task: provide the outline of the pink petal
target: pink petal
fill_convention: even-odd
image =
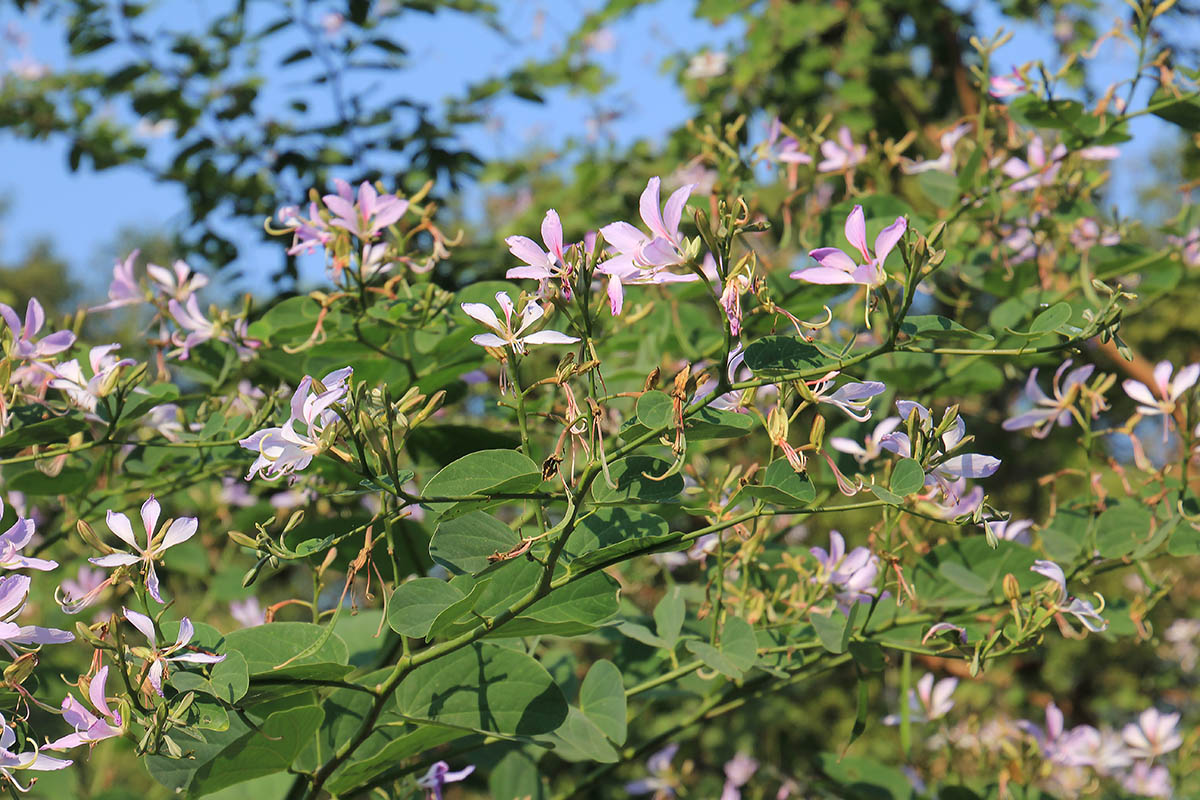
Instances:
[[[855,282],[851,275],[841,270],[822,267],[816,267],[792,272],[789,277],[811,283],[828,285],[837,284],[850,284]]]
[[[679,227],[683,210],[691,193],[694,188],[694,184],[688,184],[676,190],[668,199],[664,209],[664,221],[669,238],[673,241],[678,241]]]
[[[858,265],[851,257],[839,249],[835,248],[820,248],[810,251],[809,255],[823,267],[838,269],[848,273],[854,272]]]
[[[660,210],[660,178],[656,176],[650,179],[639,200],[639,207],[641,218],[653,234],[670,239],[670,235],[666,230]]]
[[[563,234],[561,222],[557,213],[554,209],[549,209],[546,213],[541,226],[543,240],[551,255],[558,259],[562,259],[563,247]]]
[[[861,205],[856,205],[848,216],[846,221],[844,230],[846,238],[862,255],[864,260],[869,261],[871,257],[867,245],[864,213]]]
[[[882,265],[891,251],[904,234],[907,224],[903,217],[898,217],[893,224],[883,229],[877,237],[875,244],[876,262]]]
[[[141,552],[142,548],[137,545],[129,520],[124,513],[108,510],[106,517],[106,522],[110,530],[119,538],[136,551]]]

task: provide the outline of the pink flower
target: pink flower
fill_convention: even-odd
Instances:
[[[166,530],[156,536],[161,507],[152,494],[142,505],[140,514],[146,535],[146,547],[138,546],[129,519],[125,514],[108,510],[106,520],[109,529],[132,549],[133,553],[118,551],[99,557],[89,558],[90,562],[98,566],[109,568],[142,564],[146,588],[156,602],[163,603],[159,590],[159,581],[155,571],[154,562],[161,559],[166,550],[191,538],[197,532],[198,522],[195,517],[174,519]]]
[[[147,273],[150,279],[164,295],[177,301],[182,302],[187,301],[194,293],[208,284],[208,278],[202,274],[193,271],[187,263],[182,260],[176,260],[170,269],[152,263],[147,265]]]
[[[910,709],[914,712],[910,718],[915,722],[930,722],[944,717],[954,706],[952,695],[958,684],[958,678],[950,677],[935,682],[933,673],[927,673],[918,680],[915,690],[910,688],[908,699]],[[889,715],[882,721],[888,725],[896,725],[900,723],[900,715]]]
[[[265,613],[256,597],[250,596],[243,601],[230,601],[230,615],[243,627],[254,627],[265,624],[266,620]]]
[[[409,201],[394,195],[380,196],[371,184],[365,181],[359,186],[356,205],[352,199],[352,190],[345,181],[334,180],[339,193],[325,195],[322,199],[335,216],[329,225],[342,228],[364,240],[372,240],[380,232],[399,220],[409,208]]]
[[[117,261],[113,270],[113,279],[108,290],[109,302],[89,309],[91,311],[105,310],[145,302],[145,296],[134,275],[134,264],[141,251],[135,249],[122,261]]]
[[[1051,184],[1068,152],[1066,146],[1060,143],[1055,146],[1047,157],[1044,144],[1040,136],[1034,136],[1028,147],[1028,162],[1015,157],[1009,159],[1002,165],[1002,171],[1011,178],[1022,178],[1008,187],[1014,191],[1024,191]]]
[[[147,678],[159,696],[163,696],[162,681],[169,676],[167,662],[177,662],[207,664],[219,663],[225,659],[225,655],[216,655],[199,652],[180,652],[191,640],[195,629],[187,616],[181,619],[176,642],[164,648],[160,648],[157,639],[153,620],[148,616],[123,608],[124,617],[148,639],[151,651],[144,657],[150,665]]]
[[[561,280],[564,296],[569,299],[571,295],[570,282],[570,266],[565,262],[564,252],[563,231],[558,214],[553,208],[546,212],[541,227],[542,238],[547,250],[545,251],[528,237],[516,235],[507,237],[505,241],[511,253],[522,261],[527,266],[510,268],[505,277],[512,279],[534,279],[543,282],[553,279]]]
[[[845,237],[861,256],[861,264],[842,250],[830,247],[814,249],[809,254],[820,266],[807,268],[790,273],[791,278],[818,284],[859,284],[869,287],[878,287],[887,280],[883,267],[887,257],[906,231],[906,219],[899,217],[876,237],[874,254],[868,249],[866,236],[865,219],[861,205],[856,205],[847,217],[844,230]]]
[[[687,200],[694,187],[690,184],[677,189],[668,199],[660,213],[659,205],[660,180],[657,176],[650,179],[640,198],[639,206],[641,218],[651,233],[646,234],[627,222],[619,221],[605,226],[600,230],[606,241],[616,249],[618,254],[601,263],[596,271],[609,276],[608,293],[612,314],[619,314],[623,304],[623,284],[654,284],[695,281],[699,277],[694,274],[683,275],[670,272],[667,268],[685,263],[679,227]]]
[[[818,172],[832,172],[850,169],[863,161],[868,153],[865,145],[856,144],[853,140],[850,129],[845,125],[838,130],[837,141],[827,140],[821,143],[820,148],[824,159],[817,166]]]
[[[814,383],[812,387],[812,392],[818,402],[835,406],[857,421],[864,422],[871,418],[872,413],[868,406],[869,399],[885,391],[886,387],[882,382],[874,381],[846,383],[827,396],[825,392],[833,386],[834,379],[839,373],[835,370]]]
[[[989,81],[990,86],[989,93],[996,98],[1004,98],[1028,92],[1028,83],[1025,77],[1014,68],[1011,73],[1000,76],[992,76]]]
[[[779,117],[774,117],[771,122],[768,131],[768,137],[764,144],[765,158],[769,161],[776,161],[788,164],[811,164],[813,160],[812,156],[802,151],[798,142],[795,138],[789,136],[781,139],[779,137],[782,131],[782,127]]]
[[[822,547],[811,547],[810,552],[818,564],[818,570],[811,580],[815,583],[830,585],[838,591],[839,606],[845,611],[852,602],[869,602],[879,591],[874,585],[879,569],[879,560],[868,547],[860,546],[847,553],[844,539],[838,531],[834,530],[830,532],[830,546],[828,552]]]
[[[44,746],[46,750],[65,750],[84,744],[91,744],[121,735],[122,721],[120,714],[109,706],[105,695],[108,667],[104,666],[100,668],[90,682],[88,695],[93,707],[100,715],[94,714],[70,694],[63,699],[61,707],[64,720],[74,728],[74,732]]]
[[[520,326],[514,329],[513,324],[514,306],[507,292],[497,292],[496,299],[504,313],[504,321],[500,320],[489,306],[481,303],[461,303],[462,311],[490,329],[495,333],[477,334],[470,340],[480,346],[498,348],[511,347],[514,352],[524,355],[528,344],[571,344],[580,340],[557,331],[545,330],[528,334],[523,333],[544,315],[544,310],[540,304],[531,300],[526,303],[519,315]]]
[[[1169,770],[1164,765],[1152,765],[1147,762],[1136,762],[1129,773],[1122,777],[1121,782],[1122,788],[1133,794],[1144,797],[1159,798],[1170,798],[1173,793]]]
[[[76,407],[88,412],[95,412],[100,399],[109,393],[120,369],[137,363],[132,359],[117,359],[112,353],[120,347],[117,343],[90,348],[89,361],[93,373],[91,378],[85,377],[76,358],[47,369],[55,377],[48,382],[50,387],[62,390]]]
[[[1168,242],[1182,251],[1182,262],[1189,267],[1200,267],[1200,226],[1191,229],[1183,236],[1167,236]]]
[[[353,370],[347,367],[327,374],[321,382],[324,391],[313,393],[314,380],[309,376],[305,376],[291,398],[291,414],[282,426],[263,429],[239,441],[240,446],[258,454],[247,475],[247,481],[260,474],[269,481],[306,468],[315,456],[324,451],[330,444],[325,435],[326,429],[337,422],[337,413],[332,408],[343,400],[347,390],[346,383]]]
[[[1087,251],[1098,244],[1104,246],[1112,246],[1120,243],[1121,239],[1120,235],[1112,231],[1102,231],[1097,222],[1091,218],[1082,218],[1077,221],[1070,234],[1070,241],[1075,248],[1080,251]]]
[[[92,604],[102,591],[113,584],[113,576],[106,576],[103,571],[84,566],[79,568],[76,579],[64,579],[56,592],[56,600],[64,613],[73,614]]]

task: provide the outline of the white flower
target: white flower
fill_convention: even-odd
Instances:
[[[123,608],[124,617],[147,638],[150,644],[150,653],[145,657],[150,665],[147,677],[157,693],[163,697],[162,682],[168,675],[167,661],[192,663],[211,664],[223,661],[226,656],[194,652],[179,653],[190,641],[194,633],[194,628],[187,616],[181,619],[176,643],[161,649],[158,644],[153,620],[148,616]]]
[[[471,341],[481,346],[497,348],[511,347],[516,353],[525,354],[527,344],[570,344],[580,341],[575,337],[571,337],[557,331],[545,330],[529,334],[523,333],[544,315],[544,310],[538,302],[530,301],[526,303],[519,315],[520,325],[514,330],[513,326],[514,304],[506,291],[496,293],[496,299],[504,313],[504,321],[500,320],[490,307],[481,303],[462,303],[461,307],[466,314],[495,332],[472,336]]]
[[[1176,729],[1181,717],[1179,713],[1164,714],[1152,707],[1145,710],[1139,715],[1137,723],[1126,724],[1121,735],[1135,758],[1151,759],[1178,749],[1182,744],[1182,737]]]
[[[198,522],[195,517],[175,519],[163,533],[156,536],[161,507],[152,494],[142,505],[140,514],[146,534],[146,547],[139,546],[134,536],[129,519],[125,514],[108,510],[106,520],[109,529],[132,549],[133,553],[119,551],[103,556],[88,559],[91,563],[108,568],[133,565],[141,562],[144,566],[146,588],[157,603],[163,603],[159,590],[159,582],[155,571],[154,562],[161,559],[166,550],[189,539],[196,533]]]

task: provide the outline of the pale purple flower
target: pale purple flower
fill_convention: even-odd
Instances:
[[[817,170],[821,172],[833,172],[850,169],[860,163],[867,157],[867,146],[854,143],[850,129],[846,126],[842,126],[838,132],[836,141],[832,140],[823,141],[820,146],[823,159],[817,166]]]
[[[291,398],[291,414],[282,426],[263,429],[239,441],[240,446],[258,454],[247,475],[247,481],[260,474],[269,481],[306,468],[315,456],[324,451],[329,443],[323,435],[329,427],[336,423],[337,415],[333,408],[347,394],[346,381],[352,370],[348,367],[330,373],[321,381],[324,391],[314,393],[312,377],[305,376]]]
[[[0,577],[0,646],[15,659],[18,655],[13,645],[29,646],[34,645],[67,643],[75,639],[74,634],[67,631],[32,625],[19,625],[14,621],[21,613],[25,606],[31,582],[28,576],[16,574]]]
[[[465,780],[475,769],[474,765],[469,765],[459,771],[451,771],[446,761],[438,761],[416,782],[419,787],[426,790],[426,800],[443,800],[443,791],[446,784]]]
[[[1052,580],[1058,586],[1056,596],[1053,600],[1056,610],[1073,616],[1081,624],[1091,632],[1100,632],[1107,628],[1108,623],[1090,603],[1081,599],[1068,597],[1065,576],[1061,568],[1050,560],[1036,560],[1030,570]]]
[[[611,311],[615,315],[620,313],[623,304],[624,284],[656,284],[699,280],[696,274],[674,274],[666,268],[686,263],[682,248],[683,241],[679,229],[683,210],[694,187],[687,184],[672,193],[660,212],[660,180],[657,176],[650,179],[640,197],[639,206],[641,218],[651,233],[647,234],[628,223],[619,220],[600,229],[605,239],[618,253],[596,267],[598,272],[609,276],[608,293]]]
[[[907,223],[903,217],[898,217],[895,222],[883,229],[876,239],[874,254],[868,249],[864,214],[861,205],[855,205],[847,218],[844,229],[845,237],[861,256],[861,264],[845,252],[837,248],[827,247],[813,250],[808,254],[820,265],[791,272],[791,278],[818,284],[858,284],[870,287],[881,286],[886,280],[886,274],[883,267],[887,257],[904,234]]]
[[[377,276],[388,273],[391,269],[395,262],[388,259],[389,246],[385,241],[373,244],[364,244],[360,260],[359,273],[363,281],[368,281]]]
[[[675,797],[676,782],[671,763],[679,748],[678,744],[672,743],[653,754],[647,759],[646,767],[651,776],[625,784],[626,793],[633,795],[656,794],[666,797]]]
[[[861,545],[846,553],[844,537],[834,529],[830,534],[830,546],[828,551],[820,547],[811,547],[810,552],[818,564],[818,572],[812,577],[813,582],[829,585],[838,590],[839,607],[845,612],[851,603],[870,602],[879,590],[874,586],[879,570],[879,560],[869,548]]]
[[[173,644],[160,649],[153,620],[147,616],[123,607],[124,617],[148,639],[150,646],[148,654],[142,656],[150,665],[147,677],[158,695],[163,696],[162,683],[168,676],[167,662],[214,664],[224,660],[226,656],[197,652],[181,652],[190,642],[194,634],[194,627],[187,617],[181,618],[177,639]]]
[[[935,681],[933,673],[927,673],[919,679],[915,688],[909,690],[908,701],[912,713],[909,717],[915,722],[930,722],[944,717],[955,705],[952,696],[958,685],[958,678],[950,677]],[[882,721],[888,725],[900,724],[900,715],[889,715]]]
[[[134,265],[141,251],[135,249],[123,260],[118,260],[115,264],[113,271],[113,279],[108,290],[108,302],[88,310],[97,311],[111,309],[128,305],[143,303],[146,298],[134,274]]]
[[[44,749],[61,751],[85,744],[91,744],[121,735],[122,719],[120,713],[109,706],[106,696],[106,684],[109,668],[105,666],[100,668],[90,682],[88,696],[93,707],[99,713],[94,713],[69,693],[63,700],[61,706],[63,719],[74,728],[74,732],[45,745]]]
[[[1003,173],[1011,178],[1019,179],[1008,188],[1014,191],[1024,191],[1051,184],[1060,168],[1062,161],[1068,153],[1067,148],[1060,142],[1047,154],[1041,136],[1035,136],[1029,143],[1027,154],[1028,162],[1012,156],[1002,166]]]
[[[1159,397],[1144,383],[1130,379],[1123,381],[1122,386],[1129,397],[1138,403],[1137,412],[1146,417],[1161,415],[1170,416],[1174,414],[1177,402],[1181,396],[1195,384],[1200,376],[1200,363],[1195,363],[1180,369],[1172,380],[1173,365],[1168,361],[1159,361],[1153,370],[1154,386]],[[1167,432],[1164,425],[1164,441]]]
[[[93,603],[100,593],[113,584],[114,579],[112,575],[106,575],[102,570],[81,566],[78,571],[76,578],[68,578],[63,580],[56,593],[56,599],[59,603],[64,613],[74,614]]]
[[[692,56],[683,76],[690,79],[706,79],[721,76],[727,69],[729,57],[725,51],[705,51]]]
[[[902,171],[907,174],[918,174],[930,171],[936,171],[951,174],[955,173],[956,163],[954,153],[955,144],[971,129],[970,123],[963,123],[947,131],[941,135],[939,141],[941,152],[938,158],[933,160],[917,161],[906,159],[902,160]]]
[[[73,761],[56,758],[42,754],[39,748],[23,753],[14,753],[11,749],[16,742],[16,734],[7,723],[4,717],[0,714],[0,772],[18,791],[27,792],[32,785],[22,787],[12,773],[17,770],[52,771],[63,769],[71,765]]]
[[[45,323],[45,313],[39,301],[35,298],[30,298],[27,304],[25,316],[23,321],[11,307],[0,302],[0,315],[8,325],[13,337],[10,354],[13,358],[21,360],[34,360],[43,359],[68,349],[75,341],[75,334],[68,330],[54,332],[38,340],[34,339]]]
[[[725,763],[723,770],[726,778],[720,800],[741,800],[741,787],[745,786],[754,775],[759,767],[759,762],[747,754],[739,751],[732,759]]]
[[[1058,760],[1093,767],[1100,775],[1108,775],[1118,769],[1129,766],[1133,760],[1121,736],[1109,728],[1099,730],[1089,725],[1078,725],[1063,740],[1059,749]]]
[[[0,535],[0,569],[12,570],[19,569],[32,569],[42,571],[49,571],[57,568],[58,562],[21,555],[21,551],[30,544],[35,534],[35,522],[31,519],[26,519],[18,512],[15,522],[6,532]],[[0,518],[4,513],[4,503],[0,498]]]
[[[878,456],[883,450],[880,443],[882,439],[893,432],[900,425],[901,421],[899,417],[892,416],[884,419],[865,438],[863,444],[845,437],[831,437],[829,441],[832,448],[837,451],[851,455],[861,464],[865,464]]]
[[[885,391],[886,387],[882,382],[875,381],[859,382],[851,382],[844,384],[830,394],[825,394],[833,384],[833,380],[839,373],[835,371],[824,376],[812,386],[812,392],[818,402],[833,405],[858,422],[864,422],[870,419],[872,413],[868,406],[869,400]]]
[[[477,334],[470,340],[480,346],[498,348],[511,347],[513,351],[522,355],[527,352],[526,344],[571,344],[579,341],[578,337],[572,337],[557,331],[543,330],[535,333],[523,334],[529,327],[542,318],[545,312],[541,305],[533,300],[527,301],[519,315],[519,327],[513,328],[514,304],[506,291],[496,293],[496,299],[504,314],[504,321],[500,320],[489,305],[481,303],[462,303],[461,307],[466,314],[492,330],[493,333]]]
[[[129,519],[124,513],[107,510],[106,523],[111,531],[131,548],[132,552],[117,551],[104,556],[89,558],[90,562],[98,566],[109,568],[142,564],[146,589],[157,603],[163,603],[159,590],[159,583],[154,564],[155,560],[161,560],[166,550],[190,539],[197,532],[198,522],[195,517],[174,519],[164,532],[158,533],[158,523],[162,508],[152,494],[142,505],[140,514],[146,536],[146,544],[143,548],[136,541]]]
[[[187,301],[194,293],[208,284],[208,278],[202,274],[193,271],[189,265],[182,260],[176,260],[170,269],[151,263],[147,265],[147,274],[153,284],[167,297],[176,301],[183,302]]]
[[[794,138],[789,136],[779,139],[782,129],[781,121],[776,116],[771,122],[768,131],[768,137],[764,144],[765,158],[770,161],[776,161],[787,164],[811,164],[813,160],[812,156],[802,151],[798,141]]]
[[[1060,766],[1084,766],[1087,762],[1086,748],[1080,748],[1078,729],[1066,731],[1063,713],[1052,701],[1045,709],[1045,730],[1029,720],[1020,720],[1016,723],[1018,728],[1035,739],[1044,758]]]
[[[1030,541],[1030,532],[1033,526],[1033,520],[1028,519],[1016,520],[1010,519],[1008,520],[993,520],[985,522],[986,528],[996,540],[1012,541],[1028,545]]]
[[[191,349],[217,336],[219,332],[218,326],[207,318],[200,309],[195,294],[188,296],[185,305],[173,298],[168,303],[169,313],[182,330],[187,331],[186,335],[179,330],[172,335],[172,341],[179,348],[177,352],[180,360],[187,360]]]
[[[942,456],[934,467],[926,472],[925,486],[941,491],[951,505],[943,515],[961,516],[959,512],[968,513],[982,500],[982,491],[977,487],[969,493],[965,493],[965,478],[983,478],[994,474],[1001,462],[994,457],[975,453],[955,453],[956,449],[966,437],[964,421],[959,416],[950,429],[942,434],[940,442]],[[896,405],[903,419],[907,418],[915,410],[925,436],[932,436],[934,429],[931,411],[920,404],[911,401],[897,400]],[[911,457],[911,445],[907,433],[896,431],[881,438],[880,447],[904,458]]]
[[[1200,267],[1200,226],[1191,228],[1183,237],[1173,236],[1167,236],[1168,242],[1181,250],[1183,264],[1192,267]]]
[[[1152,707],[1141,712],[1136,723],[1129,723],[1122,729],[1122,736],[1132,755],[1136,758],[1152,759],[1178,749],[1182,744],[1183,740],[1177,729],[1180,718],[1180,713],[1164,714]]]
[[[266,616],[256,596],[250,596],[240,601],[231,601],[229,605],[230,615],[243,627],[255,627],[266,623]]]
[[[1034,228],[1039,223],[1040,217],[1037,213],[1027,218],[1016,219],[1016,225],[1001,227],[1005,233],[1001,242],[1015,253],[1008,261],[1014,265],[1023,263],[1037,256],[1039,245]]]
[[[1106,246],[1112,246],[1120,243],[1121,239],[1120,235],[1114,231],[1108,230],[1102,230],[1095,219],[1089,217],[1078,219],[1071,231],[1069,238],[1073,246],[1079,251],[1086,251],[1097,245]]]
[[[63,391],[77,408],[94,413],[100,399],[110,391],[119,369],[137,363],[132,359],[117,359],[113,353],[121,346],[115,343],[91,348],[89,352],[89,361],[93,377],[85,377],[77,359],[72,360],[47,368],[54,378],[49,381],[49,386]]]
[[[1025,396],[1033,408],[1015,417],[1005,420],[1002,424],[1003,430],[1012,431],[1031,428],[1035,438],[1046,438],[1056,423],[1062,427],[1070,427],[1072,420],[1071,409],[1078,398],[1079,392],[1094,370],[1094,365],[1085,365],[1072,370],[1063,378],[1063,374],[1073,362],[1068,359],[1056,370],[1052,383],[1053,398],[1047,396],[1037,383],[1038,368],[1032,368],[1026,382]]]
[[[392,195],[380,195],[370,183],[365,181],[358,187],[357,204],[353,202],[350,186],[343,181],[335,180],[338,193],[325,195],[322,199],[334,216],[330,226],[343,228],[363,240],[372,240],[381,231],[398,221],[409,208],[409,200]]]
[[[563,230],[556,210],[548,209],[541,224],[541,235],[546,248],[544,252],[539,245],[527,237],[518,235],[509,236],[505,240],[511,254],[520,259],[526,266],[510,268],[506,273],[506,277],[512,279],[533,279],[544,283],[554,278],[561,282],[564,296],[569,300],[571,295],[570,280],[571,270],[565,259],[564,252]]]
[[[1147,762],[1136,762],[1131,770],[1121,778],[1121,785],[1124,790],[1139,796],[1155,798],[1171,798],[1173,793],[1169,770],[1164,765],[1152,765]]]

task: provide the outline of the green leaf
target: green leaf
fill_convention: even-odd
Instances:
[[[745,365],[755,373],[765,375],[803,371],[819,371],[838,364],[838,360],[829,358],[814,346],[798,338],[786,336],[767,336],[752,343],[745,349]]]
[[[352,669],[347,662],[349,655],[346,645],[336,634],[328,636],[325,627],[304,622],[275,622],[235,631],[225,636],[226,650],[240,652],[246,661],[248,672],[251,677],[290,678],[340,678]],[[310,653],[281,669],[274,668],[308,649],[323,638],[323,642],[318,650]]]
[[[1023,591],[1043,582],[1030,569],[1035,559],[1033,552],[1027,547],[1014,542],[1001,540],[993,551],[983,535],[968,538],[945,543],[934,548],[915,565],[913,580],[916,593],[928,606],[952,608],[977,604],[981,596],[1002,597],[1001,582],[1006,574],[1013,573]],[[946,567],[953,562],[955,567]]]
[[[425,484],[422,494],[428,497],[458,497],[481,494],[481,499],[458,502],[431,502],[427,504],[431,511],[445,519],[507,501],[502,499],[489,499],[483,496],[495,493],[525,493],[533,491],[542,481],[539,467],[520,452],[502,449],[477,451],[454,461],[436,474]]]
[[[553,748],[556,756],[570,762],[584,762],[615,763],[620,760],[618,753],[599,726],[582,711],[574,707],[568,707],[567,716],[563,723],[552,735],[545,737],[544,742]]]
[[[429,547],[429,552],[435,563],[443,565],[454,574],[475,574],[481,572],[490,565],[489,557],[496,553],[507,553],[520,542],[520,536],[494,517],[481,511],[472,511],[454,519],[441,521],[437,527]]]
[[[897,495],[906,496],[918,492],[924,487],[925,473],[920,463],[911,458],[902,458],[894,467],[890,482],[890,490]]]
[[[609,473],[616,486],[615,490],[602,477],[594,481],[591,492],[596,503],[623,503],[632,501],[660,503],[670,501],[677,497],[684,488],[683,477],[677,473],[660,480],[656,479],[671,470],[671,465],[663,460],[646,456],[632,456],[610,464]]]
[[[45,445],[66,442],[73,434],[88,430],[89,426],[81,416],[69,415],[34,422],[10,430],[0,438],[0,455],[9,455],[32,445]]]
[[[393,592],[388,605],[388,625],[396,632],[406,636],[423,638],[428,635],[434,622],[441,613],[466,597],[461,591],[445,581],[423,576],[400,585]]]
[[[613,742],[619,746],[625,743],[627,735],[627,705],[621,672],[612,662],[602,659],[593,663],[580,687],[579,703],[581,711]]]
[[[1170,122],[1189,132],[1195,132],[1200,131],[1200,101],[1195,98],[1181,99],[1171,88],[1161,87],[1150,98],[1147,105],[1156,109],[1152,113],[1160,118]],[[1158,107],[1159,103],[1163,103],[1162,107]]]
[[[1033,321],[1029,330],[1029,334],[1043,334],[1058,331],[1072,319],[1072,310],[1070,304],[1063,302],[1059,302],[1039,314]]]
[[[895,506],[899,506],[903,504],[904,498],[877,484],[871,484],[869,488],[876,497],[884,502]]]
[[[442,634],[476,607],[489,586],[491,578],[476,581],[470,591],[463,599],[448,606],[434,620],[429,631],[429,636],[437,636]]]
[[[247,661],[240,651],[233,650],[224,653],[225,659],[212,667],[209,680],[214,689],[216,696],[230,703],[235,703],[245,695],[249,686],[249,670]]]
[[[937,208],[946,210],[951,209],[957,204],[960,194],[957,178],[953,175],[934,170],[921,173],[917,176],[917,182],[923,192]]]
[[[4,487],[6,491],[21,492],[28,495],[49,496],[70,495],[78,493],[90,482],[88,472],[81,468],[68,466],[61,469],[57,475],[50,476],[32,468],[8,478]]]
[[[422,720],[473,730],[511,735],[530,736],[554,731],[566,719],[567,706],[561,692],[549,674],[537,661],[521,652],[485,644],[473,644],[413,670],[400,684],[396,692],[396,707],[400,713],[411,719]]]
[[[638,422],[647,429],[653,430],[670,427],[673,421],[673,401],[668,395],[660,391],[647,391],[638,398],[636,405],[636,413]]]
[[[938,567],[939,574],[968,593],[983,596],[987,595],[990,587],[987,581],[977,575],[961,563],[951,561],[941,563]]]
[[[807,505],[816,499],[816,491],[807,475],[796,472],[785,458],[781,458],[771,463],[764,472],[761,485],[748,485],[742,488],[740,493],[755,497],[773,505],[789,507]]]
[[[862,668],[872,672],[880,672],[885,669],[886,661],[882,648],[875,641],[850,641],[848,645],[848,649],[855,662]]]
[[[568,539],[563,552],[563,559],[569,562],[584,556],[597,553],[619,544],[665,536],[669,531],[667,522],[661,517],[632,508],[615,506],[601,508],[580,521]]]
[[[678,641],[681,633],[686,614],[686,608],[680,587],[672,585],[664,594],[655,608],[653,614],[655,622],[657,636],[664,642],[667,648],[673,648]]]
[[[715,647],[705,642],[690,640],[685,643],[685,647],[711,668],[733,679],[740,679],[744,673],[757,663],[756,640],[753,629],[744,619],[729,616],[721,630],[721,638],[719,647]]]
[[[1200,555],[1200,532],[1189,525],[1178,525],[1172,533],[1167,548],[1168,555],[1179,557]]]
[[[865,757],[845,756],[839,758],[835,753],[824,752],[818,756],[821,769],[828,777],[842,786],[850,797],[874,800],[910,800],[914,795],[911,784],[903,772]]]
[[[809,613],[809,620],[816,632],[821,645],[828,651],[835,654],[845,653],[851,632],[848,623],[848,617],[835,608],[827,612],[815,609]]]
[[[192,757],[188,759],[173,759],[162,756],[147,756],[145,760],[151,774],[167,787],[196,798],[245,781],[286,771],[321,724],[325,713],[318,707],[308,705],[276,712],[267,716],[258,730],[251,729],[240,717],[231,717],[228,730],[205,733],[201,742],[188,742],[187,747]]]
[[[900,327],[901,332],[914,339],[931,339],[973,337],[989,341],[995,339],[990,335],[973,331],[950,319],[937,315],[910,315],[905,318]]]

